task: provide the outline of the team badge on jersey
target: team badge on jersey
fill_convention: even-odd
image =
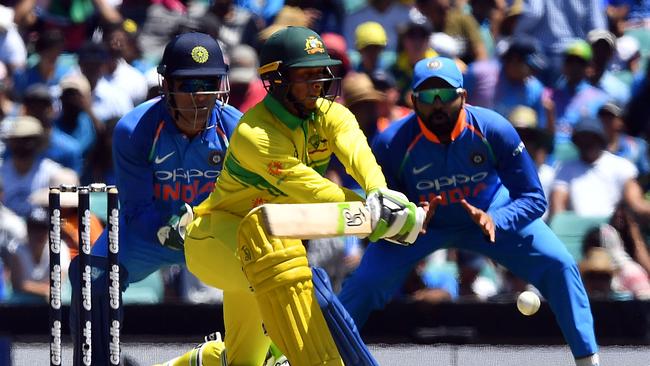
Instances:
[[[325,51],[323,44],[321,40],[314,36],[311,36],[306,39],[305,46],[305,51],[309,54],[324,53]]]
[[[219,164],[223,159],[223,153],[220,151],[211,151],[208,157],[208,163],[211,165],[215,166]]]
[[[479,152],[474,152],[471,156],[471,160],[473,164],[478,165],[482,164],[485,160],[485,156]]]
[[[191,56],[194,61],[201,64],[207,62],[209,55],[207,49],[202,46],[196,46],[192,49],[191,54]]]

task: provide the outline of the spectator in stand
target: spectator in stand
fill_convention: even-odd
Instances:
[[[503,0],[473,0],[471,3],[471,13],[479,25],[480,34],[484,44],[488,58],[492,58],[495,54],[495,47],[497,42],[500,37],[500,33],[501,25],[507,13],[508,9],[507,1]]]
[[[340,34],[343,27],[343,23],[346,16],[346,10],[344,4],[344,0],[285,0],[285,5],[292,6],[297,6],[307,13],[308,13],[310,18],[313,18],[311,29],[315,30],[319,34],[335,32]]]
[[[566,48],[577,39],[586,39],[587,33],[593,29],[606,29],[606,24],[602,0],[575,0],[571,1],[561,0],[527,0],[522,12],[519,16],[515,30],[515,34],[524,34],[538,39],[549,62],[541,77],[542,82],[546,85],[553,86],[562,72]]]
[[[12,77],[9,73],[9,71],[4,63],[0,61],[0,120],[4,119],[5,117],[18,115],[20,113],[21,105],[13,100],[14,83]],[[0,156],[3,152],[3,149],[0,145]]]
[[[379,117],[378,122],[378,130],[382,131],[388,127],[392,122],[402,118],[412,112],[411,109],[398,104],[400,93],[397,87],[395,78],[388,71],[380,70],[376,70],[370,76],[374,86],[377,91],[384,93],[385,97],[378,107],[378,113]]]
[[[592,51],[590,45],[581,39],[573,43],[565,50],[562,77],[553,90],[552,99],[554,103],[557,119],[555,131],[555,145],[567,143],[572,134],[573,126],[582,119],[589,118],[595,118],[600,107],[610,99],[605,92],[589,84],[587,77],[587,69],[592,57]]]
[[[611,99],[615,100],[619,104],[625,105],[630,99],[630,92],[629,88],[609,71],[612,63],[616,48],[616,37],[609,31],[602,29],[595,29],[588,33],[587,38],[592,49],[593,55],[588,71],[588,79],[591,84],[599,88],[609,95]]]
[[[623,204],[619,204],[616,209],[609,222],[617,231],[621,237],[626,252],[632,257],[635,262],[639,263],[646,272],[650,274],[650,249],[646,243],[645,234],[642,233],[640,220]],[[642,221],[647,223],[647,220]]]
[[[487,59],[488,54],[482,39],[480,31],[480,27],[476,20],[470,15],[462,12],[458,9],[451,6],[451,0],[416,0],[416,7],[422,14],[428,18],[435,32],[443,32],[457,39],[462,48],[458,56],[467,64],[475,61]]]
[[[108,36],[110,43],[114,44],[108,48],[114,47],[119,49],[119,53],[124,60],[143,74],[154,65],[150,61],[145,59],[142,50],[138,44],[139,30],[138,24],[133,20],[127,17],[124,21],[110,25],[106,25],[108,31],[112,34]]]
[[[79,145],[82,156],[86,156],[95,143],[97,135],[103,133],[105,129],[105,125],[97,119],[91,107],[91,96],[90,85],[88,81],[83,75],[73,74],[62,79],[60,83],[61,94],[60,98],[61,112],[55,119],[53,123],[55,128],[74,138]]]
[[[43,84],[32,84],[26,91],[23,99],[24,115],[35,117],[42,124],[44,131],[44,156],[54,161],[79,173],[81,171],[83,163],[83,158],[80,143],[71,136],[54,126],[54,120],[55,114],[52,97],[47,86]]]
[[[21,116],[4,120],[5,125],[2,138],[6,145],[8,155],[0,167],[0,171],[4,185],[3,204],[21,217],[25,218],[29,216],[33,208],[28,199],[29,195],[36,190],[48,186],[52,177],[62,169],[60,165],[42,155],[42,143],[44,136],[44,130],[42,125],[37,119],[27,116]]]
[[[27,52],[24,41],[19,32],[14,21],[14,9],[0,4],[0,61],[4,62],[9,68],[11,74],[18,70],[22,69],[26,66]]]
[[[143,53],[143,58],[156,66],[162,55],[166,44],[178,31],[182,24],[188,21],[187,9],[182,0],[172,0],[170,1],[152,1],[147,5],[145,19],[141,28],[142,30],[138,37],[138,44]]]
[[[399,28],[405,24],[409,19],[409,7],[395,0],[369,0],[365,6],[347,15],[344,20],[343,33],[349,46],[356,43],[355,31],[360,24],[370,21],[376,22],[382,25],[385,30],[387,38],[386,46],[386,50],[390,52],[396,52],[398,49],[398,34]]]
[[[41,207],[34,207],[27,218],[27,240],[23,242],[14,241],[7,247],[7,254],[6,265],[9,270],[13,292],[8,301],[12,303],[46,304],[49,294],[49,259],[48,234],[49,223],[47,210]],[[66,243],[62,241],[60,262],[61,260],[62,276],[66,275],[70,260],[70,255]]]
[[[17,97],[22,97],[28,87],[34,84],[46,84],[51,90],[52,95],[58,96],[58,84],[62,76],[67,72],[68,68],[57,62],[64,49],[65,42],[63,33],[57,29],[49,29],[38,35],[34,47],[37,58],[36,64],[30,65],[25,69],[18,71],[14,77],[15,85],[14,92]]]
[[[0,176],[0,260],[1,262],[6,253],[7,245],[14,240],[23,241],[27,238],[27,232],[26,223],[24,219],[13,212],[3,204],[4,199],[3,178],[4,177]],[[2,275],[0,271],[0,282],[2,279]]]
[[[376,90],[369,76],[364,73],[351,73],[342,81],[342,95],[344,99],[344,104],[355,116],[361,129],[364,133],[369,142],[378,131],[378,112],[380,103],[385,99],[385,94]]]
[[[256,51],[251,47],[247,45],[239,45],[230,49],[228,57],[230,70],[229,74],[230,88],[230,93],[229,104],[233,106],[243,113],[262,100],[266,95],[266,91],[262,82],[258,75],[258,71],[259,63]]]
[[[261,30],[258,35],[259,41],[263,42],[269,38],[274,33],[289,26],[298,26],[311,27],[313,19],[310,18],[308,13],[307,13],[298,7],[292,6],[283,6],[275,18],[272,24]]]
[[[602,224],[599,226],[589,231],[585,236],[582,247],[583,256],[587,256],[593,248],[604,249],[609,256],[614,268],[612,286],[612,290],[618,293],[637,299],[650,299],[650,279],[647,272],[636,262],[635,262],[625,250],[622,239],[616,229],[608,224]]]
[[[361,24],[355,29],[355,46],[359,56],[359,61],[355,68],[356,71],[365,73],[369,75],[374,71],[378,69],[386,69],[388,65],[382,64],[382,56],[387,44],[387,35],[382,25],[376,22],[369,21]]]
[[[87,40],[78,51],[79,65],[80,72],[88,79],[91,87],[92,103],[92,108],[96,117],[103,122],[113,118],[120,118],[133,109],[133,104],[128,96],[113,82],[106,79],[108,68],[109,53],[105,45]],[[143,86],[147,82],[143,79]]]
[[[606,2],[607,4],[607,13],[610,22],[610,26],[616,34],[618,36],[622,36],[625,31],[631,29],[636,29],[647,30],[650,26],[650,3],[646,0],[611,0]]]
[[[614,101],[610,101],[602,106],[598,112],[598,117],[603,124],[607,141],[607,150],[614,154],[627,159],[635,165],[639,172],[639,176],[642,177],[650,173],[650,163],[648,155],[648,147],[647,142],[643,139],[631,136],[624,133],[625,127],[623,117],[623,110],[621,106]]]
[[[525,36],[514,36],[502,43],[503,49],[499,60],[493,59],[476,62],[470,65],[466,73],[465,80],[468,90],[472,91],[469,98],[468,103],[492,109],[504,116],[508,116],[517,105],[526,105],[535,111],[540,127],[553,131],[554,123],[553,103],[550,97],[546,95],[544,85],[534,75],[545,67],[545,60],[540,47],[536,39]]]
[[[580,159],[566,162],[559,167],[553,183],[550,204],[550,216],[570,209],[580,216],[609,217],[614,213],[617,204],[622,200],[635,213],[644,217],[650,217],[650,205],[645,200],[640,186],[636,179],[638,172],[637,168],[628,160],[606,151],[607,144],[606,135],[602,124],[599,120],[590,118],[581,120],[574,128],[572,139],[578,150]]]
[[[629,90],[631,90],[635,77],[638,77],[641,69],[640,65],[641,65],[642,56],[640,50],[640,45],[638,40],[632,36],[629,35],[625,35],[617,39],[616,44],[616,51],[614,64],[612,66],[611,70],[614,76],[626,85]]]
[[[615,268],[609,255],[604,248],[595,247],[587,251],[579,265],[580,272],[582,277],[585,289],[590,299],[603,300],[620,300],[620,294],[615,293],[612,289],[612,285],[614,277]]]
[[[205,13],[199,16],[202,22],[207,26],[212,26],[216,28],[218,33],[218,39],[224,47],[224,53],[229,54],[232,48],[238,45],[244,44],[256,49],[259,47],[258,33],[263,29],[264,21],[249,10],[236,4],[235,0],[215,0],[210,2],[210,6]]]
[[[627,106],[627,112],[625,116],[625,120],[626,130],[630,135],[643,137],[647,139],[650,137],[650,103],[647,102],[650,100],[650,67],[646,67],[645,72],[637,78],[634,81],[632,88],[632,98]]]
[[[396,61],[389,71],[395,76],[397,86],[400,91],[400,103],[405,105],[411,108],[410,87],[413,74],[413,68],[416,63],[423,59],[437,56],[437,53],[429,46],[429,38],[433,32],[426,19],[421,17],[415,17],[410,19],[407,24],[400,28],[399,35],[399,50]]]
[[[122,17],[117,9],[118,2],[110,0],[77,0],[73,1],[65,0],[36,1],[30,0],[17,0],[15,5],[16,13],[16,22],[20,24],[26,33],[30,31],[41,33],[48,29],[56,28],[65,34],[65,49],[72,51],[77,50],[84,41],[92,36],[95,29],[95,25],[101,23],[114,23],[122,21]]]
[[[126,61],[123,55],[128,46],[129,40],[129,35],[123,27],[124,22],[109,25],[104,28],[103,41],[108,51],[108,57],[105,77],[107,81],[115,86],[124,94],[128,96],[133,105],[137,105],[144,101],[147,95],[146,80],[142,72],[137,69]]]
[[[505,12],[504,17],[500,24],[498,34],[500,38],[506,38],[515,35],[515,30],[520,16],[523,12],[524,4],[524,0],[513,0],[508,6]]]

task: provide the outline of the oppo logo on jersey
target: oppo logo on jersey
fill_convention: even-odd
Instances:
[[[488,186],[482,181],[488,176],[488,172],[480,172],[470,176],[462,174],[458,174],[450,176],[440,177],[433,180],[421,180],[417,182],[416,187],[419,191],[435,191],[429,193],[420,195],[420,201],[431,201],[436,195],[440,195],[442,199],[441,205],[460,202],[461,199],[469,197],[475,197]]]
[[[157,181],[154,185],[154,195],[156,199],[166,201],[176,201],[180,200],[190,203],[195,202],[199,196],[209,193],[213,191],[216,178],[220,175],[220,170],[210,170],[188,169],[178,168],[172,171],[158,170],[153,173]]]
[[[155,171],[154,175],[157,181],[164,182],[171,180],[171,181],[175,182],[178,180],[185,181],[189,181],[195,178],[205,178],[213,180],[217,178],[220,174],[220,170],[206,170],[192,169],[186,170],[183,168],[177,168],[172,171],[160,170]]]
[[[416,187],[419,190],[429,190],[434,189],[438,191],[447,187],[456,187],[463,184],[472,183],[476,183],[480,182],[487,177],[488,173],[486,172],[480,172],[470,176],[461,174],[457,174],[450,176],[440,177],[436,179],[432,180],[421,180],[417,182]]]

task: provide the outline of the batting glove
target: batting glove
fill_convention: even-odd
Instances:
[[[193,221],[193,212],[191,207],[185,202],[178,215],[173,215],[169,220],[167,224],[158,230],[157,235],[159,242],[165,247],[175,250],[182,250],[184,246],[184,242],[186,231],[186,227]]]
[[[370,192],[366,200],[366,204],[369,209],[371,217],[371,223],[373,230],[369,236],[369,240],[374,242],[382,238],[394,243],[402,245],[410,245],[415,241],[422,228],[426,215],[425,210],[409,201],[407,197],[400,192],[384,188]]]

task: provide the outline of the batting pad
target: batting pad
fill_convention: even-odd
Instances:
[[[238,232],[238,254],[243,264],[243,269],[255,293],[267,333],[276,344],[286,355],[292,366],[331,365],[344,366],[315,296],[312,280],[312,274],[307,261],[305,248],[300,240],[269,238],[261,224],[260,210],[253,210],[241,222]]]

